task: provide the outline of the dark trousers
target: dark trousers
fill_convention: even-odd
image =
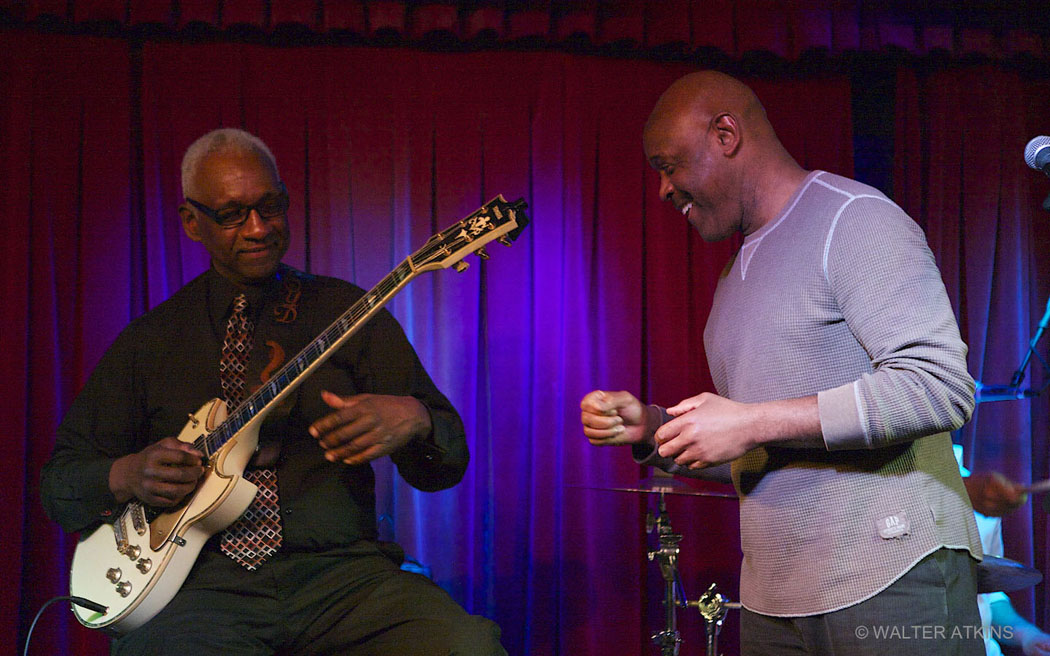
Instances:
[[[179,593],[163,610],[143,626],[112,643],[113,655],[230,656],[293,655],[432,656],[460,655],[485,656],[506,654],[499,643],[499,627],[483,617],[470,615],[428,578],[405,571],[374,542],[362,542],[338,553],[278,553],[253,573],[218,553],[205,551]]]
[[[976,562],[964,551],[941,549],[926,557],[885,590],[867,600],[844,609],[819,615],[790,618],[773,617],[742,610],[741,621],[741,653],[745,656],[771,656],[808,654],[826,656],[942,656],[984,656],[984,644],[980,632],[981,622],[976,603]]]

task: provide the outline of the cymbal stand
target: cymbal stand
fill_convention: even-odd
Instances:
[[[659,513],[654,517],[651,512],[647,513],[646,523],[647,532],[657,531],[659,546],[658,550],[648,552],[648,560],[658,562],[664,582],[665,625],[663,630],[652,635],[652,641],[661,648],[661,656],[677,656],[682,640],[678,630],[676,612],[679,604],[678,589],[680,584],[677,566],[677,559],[682,535],[674,533],[666,508],[664,493],[659,492]]]
[[[646,533],[656,531],[659,545],[658,550],[648,552],[648,560],[658,562],[664,583],[665,626],[662,630],[652,635],[651,639],[661,649],[661,656],[677,656],[682,642],[681,635],[677,627],[677,607],[696,608],[704,619],[707,639],[706,656],[718,656],[718,638],[724,618],[730,608],[739,609],[742,604],[730,601],[716,590],[716,584],[712,584],[697,601],[688,601],[680,577],[677,561],[683,536],[674,532],[667,511],[664,492],[660,491],[658,513],[654,516],[651,511],[646,514]]]

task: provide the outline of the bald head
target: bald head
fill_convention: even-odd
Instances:
[[[749,234],[768,221],[779,209],[784,199],[790,196],[805,173],[781,145],[758,98],[748,86],[730,76],[714,71],[704,71],[687,75],[673,83],[658,100],[645,126],[643,141],[647,159],[661,174],[660,197],[672,202],[709,242],[723,239],[738,231]]]
[[[758,98],[748,86],[731,76],[715,71],[701,71],[684,76],[671,85],[660,97],[646,124],[646,133],[661,127],[672,125],[696,132],[706,131],[719,116],[730,115],[747,135],[749,139],[753,136],[760,143],[775,135]]]

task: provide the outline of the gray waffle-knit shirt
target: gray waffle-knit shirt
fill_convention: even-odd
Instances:
[[[703,338],[717,393],[739,402],[759,402],[817,395],[825,448],[757,448],[732,463],[732,479],[740,497],[742,562],[740,600],[753,612],[779,616],[799,616],[834,611],[868,599],[890,585],[926,555],[943,546],[964,549],[980,559],[981,542],[947,434],[968,420],[974,405],[974,384],[966,369],[966,351],[933,256],[921,230],[909,216],[878,190],[841,176],[815,170],[807,178],[780,216],[747,237],[718,287]],[[653,452],[639,461],[685,475],[691,474]]]

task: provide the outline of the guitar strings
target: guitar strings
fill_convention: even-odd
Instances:
[[[429,241],[393,270],[285,365],[279,369],[269,381],[244,400],[217,429],[194,440],[194,446],[210,456],[227,442],[260,411],[264,409],[305,371],[347,335],[363,317],[385,304],[381,299],[391,295],[418,274],[418,269],[424,266],[442,251],[451,252],[462,248],[464,239],[466,244],[476,241],[468,235],[454,237],[450,245],[448,235],[458,232],[462,235],[467,224],[480,215],[489,212],[495,200],[439,234],[438,239]]]

